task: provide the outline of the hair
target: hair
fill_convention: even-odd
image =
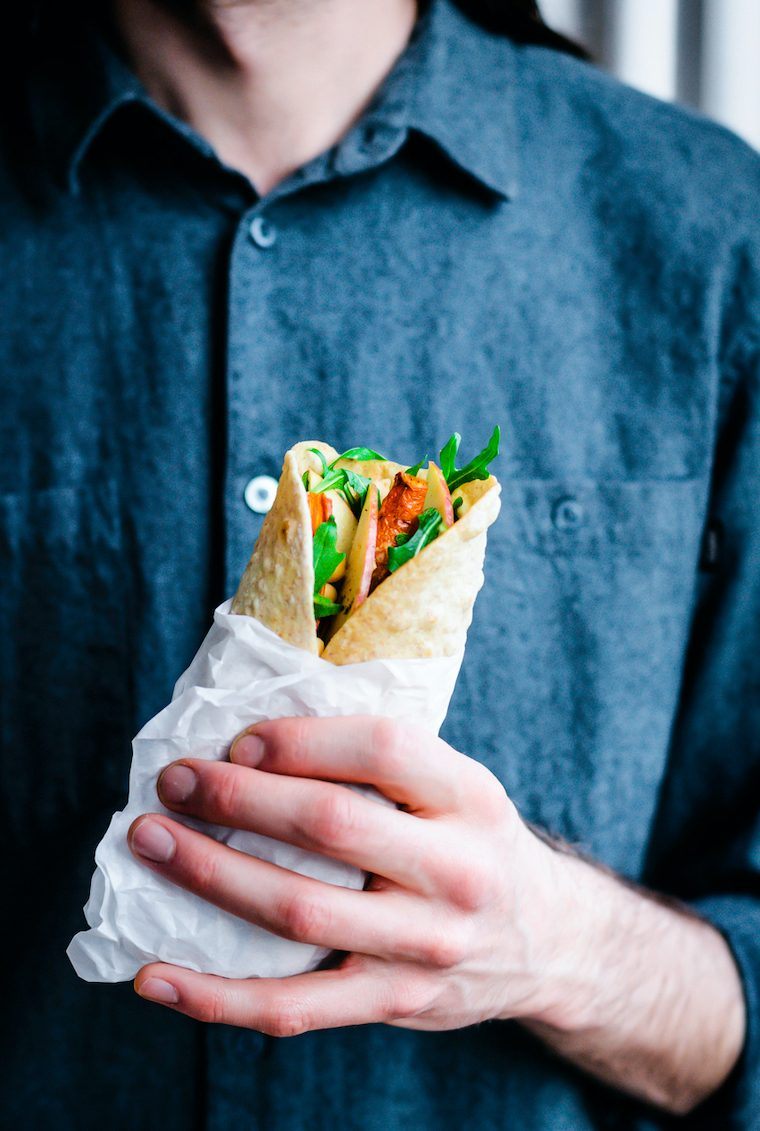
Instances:
[[[550,47],[582,59],[589,59],[589,54],[581,45],[554,31],[543,21],[537,0],[455,0],[459,8],[469,17],[491,31],[506,36],[520,43]]]

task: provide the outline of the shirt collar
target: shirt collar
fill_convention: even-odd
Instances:
[[[516,61],[512,58],[515,47],[506,37],[492,35],[466,18],[451,0],[431,0],[420,20],[411,41],[358,126],[338,148],[335,166],[340,174],[360,172],[395,153],[411,131],[431,140],[457,167],[489,191],[505,200],[518,195],[518,135],[515,106]],[[368,150],[367,138],[375,139]]]
[[[416,36],[398,67],[408,91],[407,125],[436,143],[456,165],[496,194],[506,199],[516,197],[518,188],[518,138],[515,103],[516,65],[513,57],[514,45],[505,37],[489,33],[463,15],[451,0],[434,0],[423,17]]]
[[[432,0],[411,41],[362,123],[363,128],[415,131],[430,139],[461,169],[497,195],[507,200],[517,195],[518,163],[513,46],[507,38],[490,34],[466,18],[451,0]],[[203,143],[191,129],[155,108],[140,82],[100,30],[86,24],[78,29],[72,51],[62,52],[60,43],[53,45],[54,55],[40,70],[34,83],[32,109],[44,154],[69,191],[78,192],[82,165],[95,138],[118,110],[128,104],[143,103],[198,145]]]
[[[140,82],[112,48],[101,32],[89,23],[76,21],[63,34],[62,42],[54,41],[53,27],[43,28],[38,49],[39,64],[32,76],[30,101],[32,117],[43,158],[49,165],[55,178],[72,192],[78,192],[81,167],[92,143],[106,123],[119,108],[127,104],[148,100]]]

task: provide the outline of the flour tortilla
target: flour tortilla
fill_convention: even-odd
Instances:
[[[500,510],[498,481],[491,475],[487,480],[467,483],[454,494],[463,498],[459,519],[422,552],[384,580],[329,640],[322,658],[339,666],[375,659],[439,657],[453,655],[463,649],[476,595],[482,585],[487,530]],[[313,611],[314,579],[311,522],[301,475],[309,467],[316,471],[307,449],[317,446],[331,463],[339,453],[324,443],[306,440],[287,452],[275,500],[264,524],[232,605],[232,612],[252,616],[293,645],[318,654],[317,634]],[[405,468],[391,461],[341,461],[337,463],[371,479],[384,499],[397,472]]]
[[[462,517],[415,557],[382,581],[330,640],[323,654],[323,659],[341,665],[383,658],[411,659],[454,655],[463,649],[475,599],[482,584],[487,529],[496,518],[500,508],[500,485],[491,475],[488,480],[471,482],[460,488],[466,510]]]
[[[318,653],[316,624],[313,609],[314,574],[311,523],[307,501],[296,456],[292,450],[286,453],[275,499],[267,515],[231,606],[231,612],[253,617],[287,642],[314,654]]]

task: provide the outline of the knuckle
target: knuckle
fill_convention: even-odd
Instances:
[[[273,1037],[285,1038],[299,1035],[311,1029],[310,1019],[304,1005],[298,1001],[286,999],[270,1007],[263,1018],[260,1028],[266,1034]]]
[[[511,805],[506,791],[501,783],[486,765],[475,760],[471,760],[471,766],[470,775],[473,793],[481,816],[490,821],[501,821],[508,812]]]
[[[208,806],[213,812],[221,815],[236,814],[240,808],[241,778],[235,767],[220,763],[218,767],[219,771],[211,775],[206,787],[206,801]]]
[[[270,770],[275,766],[280,770],[286,770],[291,766],[298,766],[309,747],[309,724],[313,721],[306,717],[289,717],[271,720],[257,726],[256,731],[265,741],[267,766]]]
[[[214,891],[218,885],[219,861],[216,852],[210,851],[204,847],[190,856],[186,861],[183,871],[189,884],[193,890],[202,893]]]
[[[410,733],[408,728],[402,729],[396,721],[390,718],[380,717],[373,722],[371,737],[371,745],[374,761],[382,768],[385,777],[392,778],[396,776],[396,771],[408,766],[408,756],[406,752]]]
[[[285,757],[290,757],[297,762],[308,753],[310,742],[309,738],[312,721],[309,717],[294,717],[279,721],[277,729],[280,753]]]
[[[493,878],[486,867],[470,858],[466,864],[456,864],[451,867],[448,880],[448,895],[455,907],[465,912],[473,913],[483,909],[492,901],[494,890]]]
[[[381,1019],[385,1021],[399,1020],[412,1017],[421,1012],[428,1005],[427,994],[423,994],[423,986],[413,978],[396,979],[389,988],[381,1005]]]
[[[225,996],[222,990],[216,989],[203,996],[193,1012],[197,1020],[210,1024],[219,1024],[225,1022],[227,1013]]]
[[[458,966],[465,960],[466,954],[465,939],[460,931],[450,924],[442,930],[428,934],[421,947],[423,960],[425,964],[439,970],[445,970]]]
[[[299,894],[283,900],[277,910],[275,918],[278,932],[295,940],[310,942],[322,942],[325,938],[330,924],[330,913],[326,903],[311,896],[304,896]]]
[[[304,831],[308,838],[317,848],[328,849],[343,846],[357,830],[357,817],[355,799],[351,792],[344,787],[337,786],[327,790],[324,794],[310,810],[304,822]]]

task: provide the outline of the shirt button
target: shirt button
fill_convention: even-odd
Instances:
[[[277,232],[275,227],[272,223],[262,216],[257,216],[251,222],[249,231],[251,239],[259,248],[264,249],[270,248],[276,243],[277,237]]]
[[[552,519],[555,527],[560,530],[567,531],[576,529],[582,522],[585,516],[585,511],[580,502],[571,496],[567,496],[558,500],[553,506]]]
[[[247,484],[244,491],[244,499],[250,510],[257,514],[265,514],[271,509],[277,490],[277,481],[271,476],[264,475],[252,478]]]

